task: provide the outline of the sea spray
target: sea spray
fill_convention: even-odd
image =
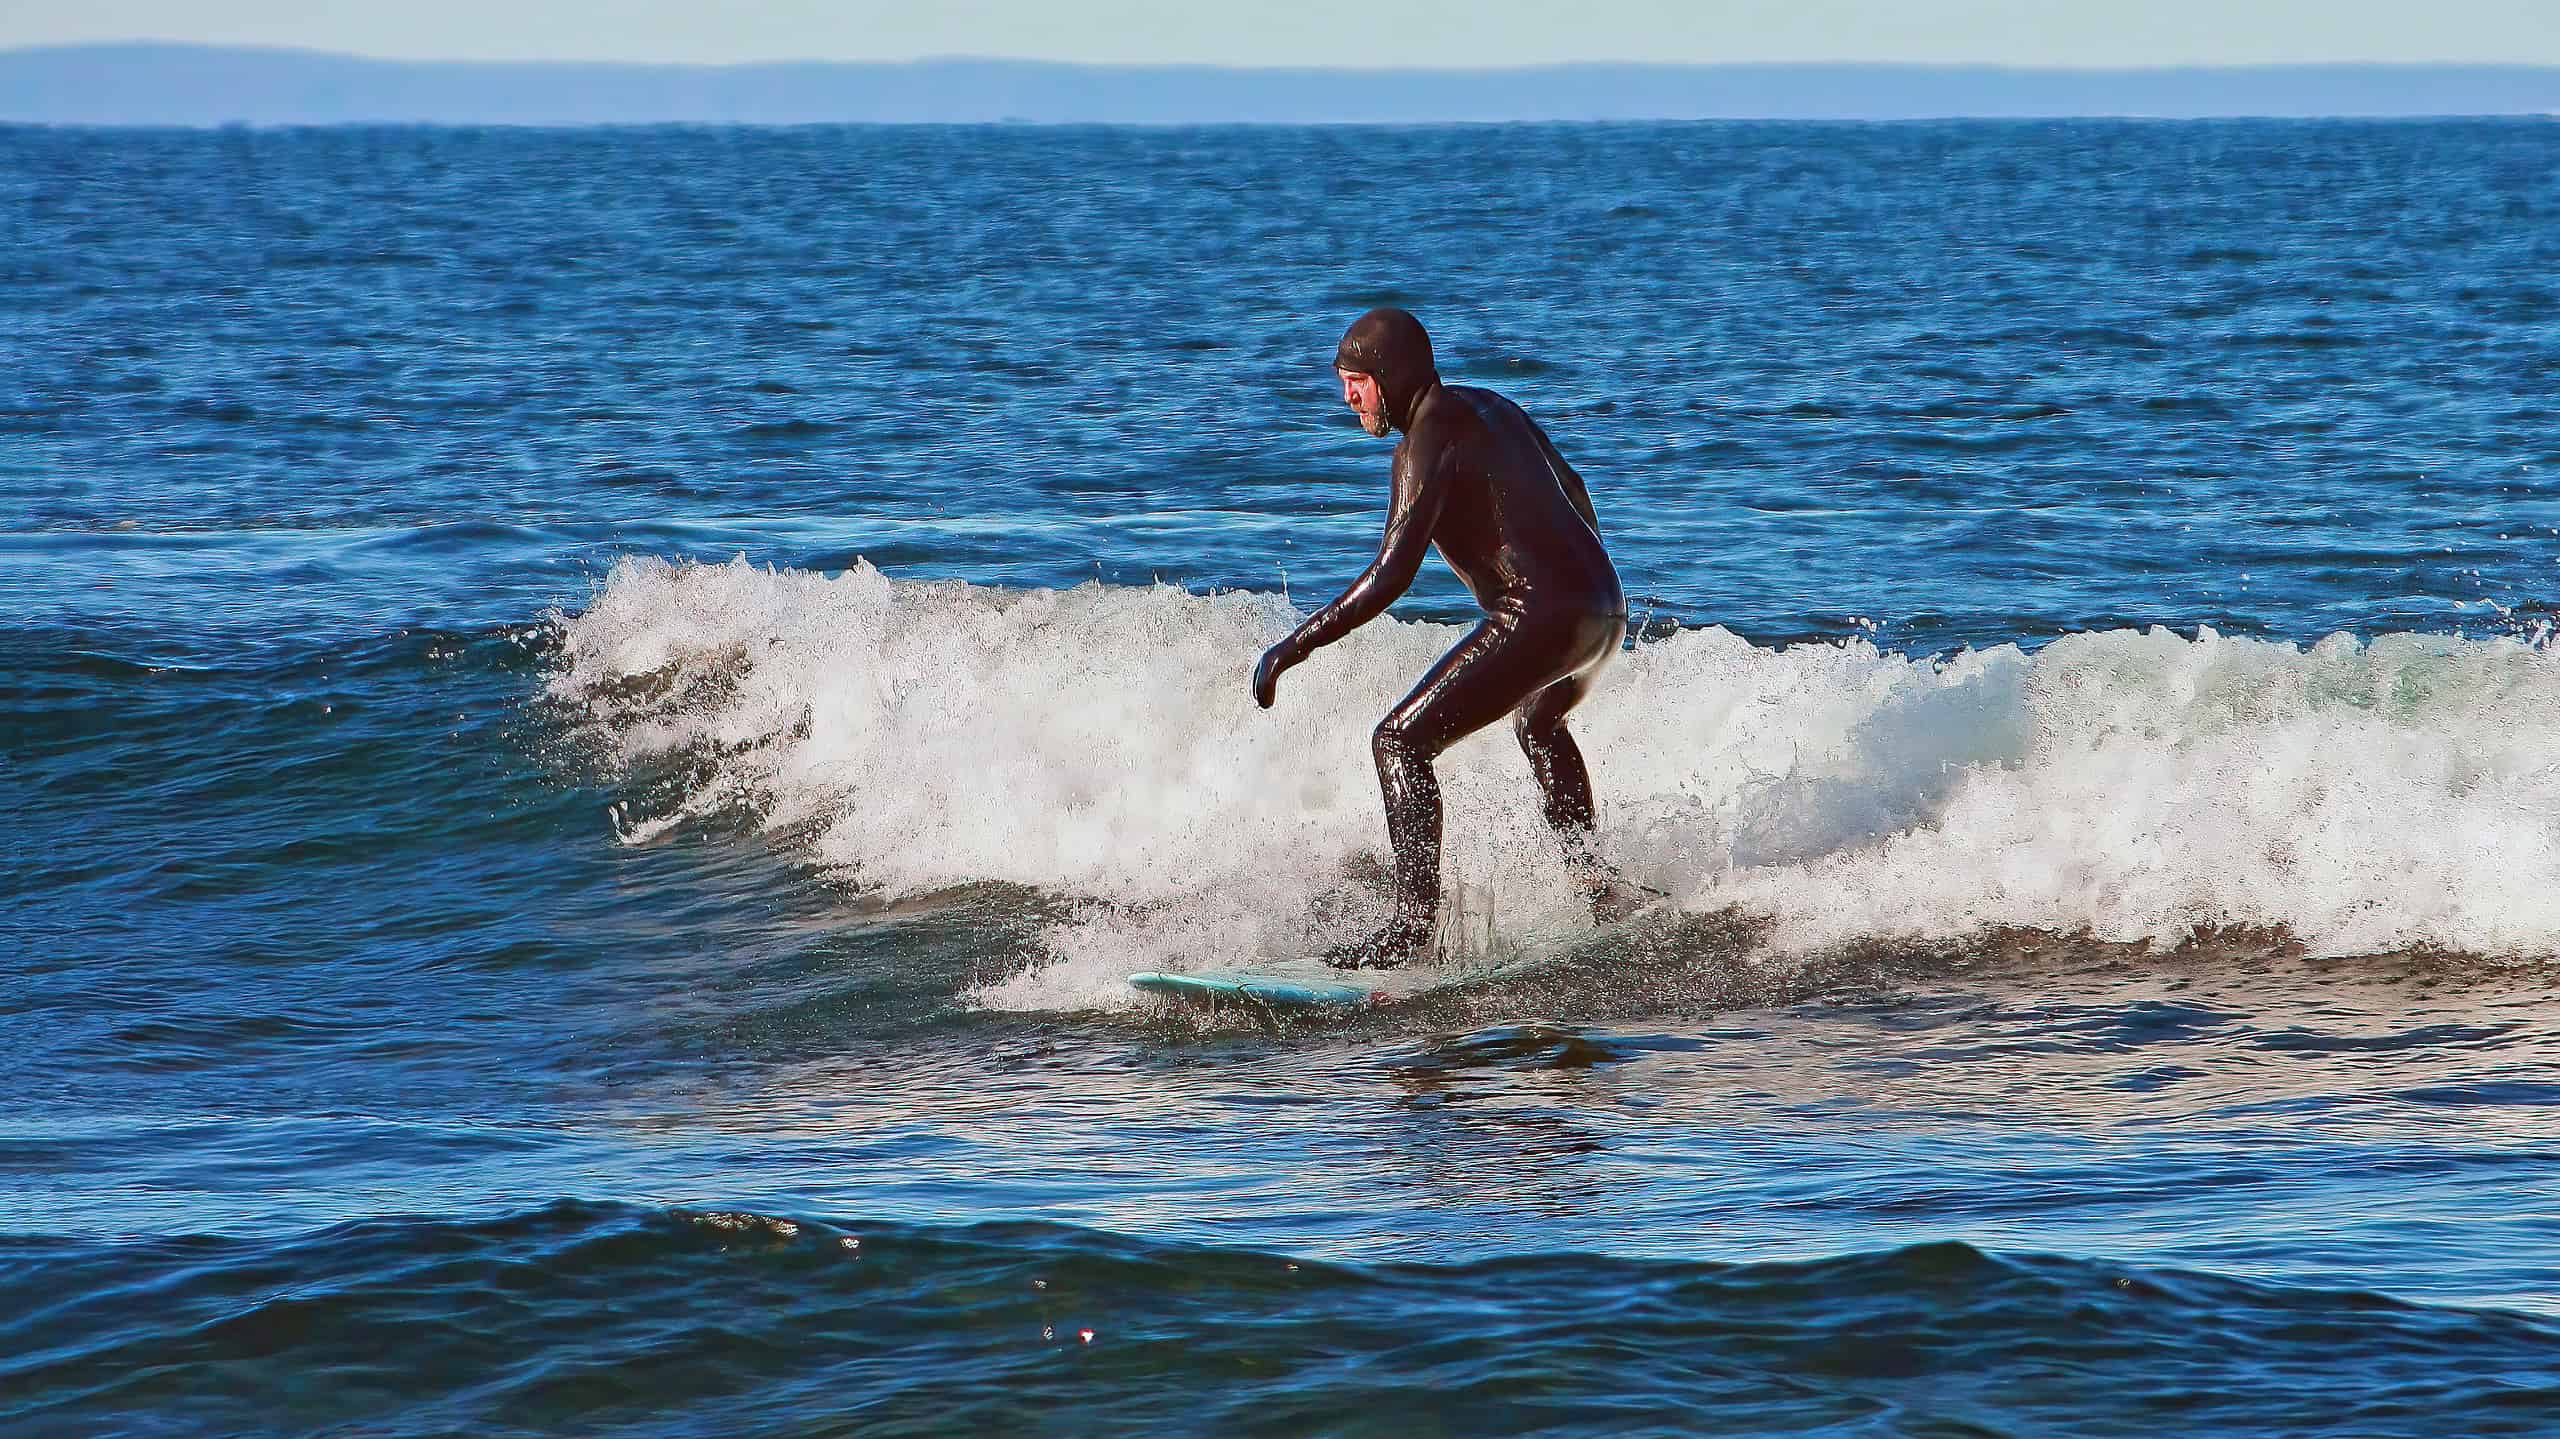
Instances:
[[[2203,926],[2280,925],[2317,951],[2551,949],[2560,932],[2560,665],[2547,643],[2431,636],[2333,637],[2309,648],[2203,632],[2113,631],[1930,658],[1899,655],[1862,640],[1764,649],[1717,628],[1648,640],[1620,660],[1573,723],[1594,770],[1606,854],[1692,911],[1735,907],[1766,916],[1782,951],[1871,939],[1935,944],[2002,926],[2174,943]],[[849,883],[891,896],[997,880],[1084,904],[1046,935],[1053,964],[1001,987],[1000,1002],[1105,1003],[1129,967],[1291,956],[1366,922],[1357,904],[1310,922],[1310,903],[1384,858],[1368,727],[1463,630],[1423,621],[1375,623],[1290,673],[1271,713],[1255,710],[1245,683],[1256,653],[1295,620],[1276,596],[1100,585],[1046,591],[893,580],[865,563],[838,575],[627,558],[564,633],[553,695],[585,707],[623,767],[684,759],[687,780],[635,835],[744,802]],[[1574,899],[1508,730],[1495,726],[1442,758],[1452,875],[1518,934],[1561,935],[1575,927]]]

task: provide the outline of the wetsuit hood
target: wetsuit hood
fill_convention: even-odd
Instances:
[[[1340,341],[1335,362],[1337,368],[1370,375],[1379,381],[1390,423],[1399,431],[1408,430],[1418,398],[1439,381],[1429,336],[1418,319],[1403,309],[1389,306],[1372,309],[1353,323]]]

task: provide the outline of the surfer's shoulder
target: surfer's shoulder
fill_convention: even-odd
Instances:
[[[1486,431],[1488,415],[1486,406],[1503,404],[1499,396],[1483,389],[1442,384],[1423,400],[1415,414],[1409,437],[1419,453],[1433,453],[1461,443]]]

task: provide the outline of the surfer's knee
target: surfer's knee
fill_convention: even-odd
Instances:
[[[1425,742],[1411,717],[1398,713],[1384,718],[1372,732],[1372,752],[1382,771],[1413,762],[1427,763],[1436,757],[1437,747]]]
[[[1415,749],[1405,728],[1393,714],[1374,727],[1372,735],[1372,752],[1378,766],[1383,771],[1396,766],[1415,756]]]
[[[1568,727],[1568,719],[1576,696],[1559,688],[1552,688],[1534,697],[1513,715],[1513,729],[1521,747],[1534,763],[1541,763],[1558,752],[1575,753],[1575,748]]]
[[[1551,747],[1563,730],[1564,722],[1562,715],[1541,715],[1539,706],[1533,703],[1514,713],[1513,722],[1514,735],[1523,749],[1533,754]]]

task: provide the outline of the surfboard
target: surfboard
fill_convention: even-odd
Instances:
[[[1666,906],[1659,900],[1611,925],[1585,932],[1559,945],[1539,945],[1492,958],[1454,964],[1344,971],[1318,967],[1314,973],[1211,969],[1199,972],[1141,972],[1128,975],[1127,983],[1142,992],[1208,1007],[1241,1003],[1269,1010],[1338,1010],[1403,1002],[1457,988],[1496,983],[1561,962],[1626,933]]]
[[[1356,982],[1243,973],[1184,973],[1144,972],[1128,975],[1128,983],[1139,991],[1213,1005],[1221,1001],[1245,1002],[1273,1008],[1355,1007],[1384,1001],[1386,993],[1377,987]]]

